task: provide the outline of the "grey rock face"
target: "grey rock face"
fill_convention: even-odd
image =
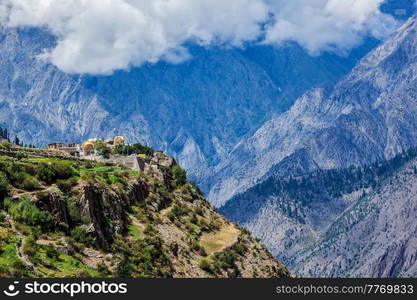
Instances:
[[[215,168],[215,173],[206,180],[211,184],[208,198],[219,207],[235,195],[244,191],[274,173],[291,173],[294,169],[306,173],[316,168],[326,169],[346,167],[352,165],[369,164],[378,159],[391,158],[396,154],[417,144],[417,71],[417,29],[416,18],[412,18],[389,40],[366,56],[353,70],[348,76],[341,81],[331,90],[315,89],[305,94],[286,112],[265,123],[254,135],[239,144],[225,161]],[[288,165],[288,160],[298,160],[297,155],[301,150],[309,159],[304,162],[304,170],[300,170],[299,166]]]
[[[380,182],[380,187],[359,187],[352,191],[335,196],[318,191],[315,197],[305,194],[306,198],[311,200],[308,205],[294,199],[291,194],[278,195],[273,188],[277,182],[303,176],[315,170],[324,170],[348,168],[353,165],[364,165],[390,158],[417,145],[417,18],[413,17],[393,37],[368,55],[354,68],[352,72],[331,90],[317,89],[307,93],[296,102],[289,111],[267,123],[245,142],[235,149],[231,162],[219,169],[219,175],[228,179],[212,188],[210,196],[228,217],[245,226],[264,241],[271,251],[302,276],[355,276],[378,277],[415,276],[416,266],[415,256],[416,206],[414,161],[393,176]],[[314,186],[322,187],[318,181]],[[239,158],[243,158],[239,167]]]
[[[371,166],[327,171],[317,171],[305,176],[277,180],[272,178],[227,203],[221,210],[224,215],[246,227],[263,240],[264,244],[295,273],[303,277],[415,277],[417,268],[416,246],[417,218],[417,149],[388,161],[377,163]]]
[[[415,278],[417,274],[417,259],[416,255],[417,243],[417,201],[417,177],[416,173],[417,160],[414,160],[379,188],[359,200],[342,214],[321,236],[317,242],[294,256],[293,266],[301,276],[328,277],[410,277]]]

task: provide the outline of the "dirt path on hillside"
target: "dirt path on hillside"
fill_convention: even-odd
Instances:
[[[225,249],[235,244],[238,240],[238,238],[241,232],[234,224],[230,224],[225,226],[218,231],[213,233],[207,233],[203,234],[200,240],[200,244],[204,249],[208,255],[212,255],[212,254],[221,252]]]
[[[12,229],[16,234],[19,239],[19,240],[16,246],[16,254],[19,259],[25,263],[28,267],[34,274],[38,274],[38,271],[35,265],[31,262],[29,258],[24,252],[23,248],[25,241],[25,236],[23,235],[17,230],[14,222],[10,215],[6,214],[6,217]]]

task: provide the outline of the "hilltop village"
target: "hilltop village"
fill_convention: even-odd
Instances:
[[[125,138],[122,136],[118,136],[113,139],[90,139],[81,144],[62,142],[52,143],[48,145],[48,150],[64,152],[70,155],[81,159],[92,160],[105,163],[108,162],[118,164],[122,164],[136,171],[143,171],[144,165],[145,165],[144,160],[153,155],[154,152],[152,148],[138,143],[132,144],[127,143]]]
[[[90,139],[81,144],[73,143],[61,142],[48,144],[48,150],[58,150],[66,152],[74,156],[79,157],[101,156],[105,156],[109,154],[114,150],[117,152],[122,152],[125,146],[129,147],[130,145],[126,143],[125,137],[118,136],[113,139]],[[143,157],[145,154],[143,152]]]

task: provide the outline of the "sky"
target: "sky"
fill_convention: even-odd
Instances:
[[[0,0],[0,22],[3,26],[14,27],[28,26],[45,28],[58,38],[55,48],[45,50],[38,58],[48,60],[64,72],[82,74],[110,74],[115,71],[149,63],[155,63],[161,60],[176,64],[191,58],[185,45],[193,43],[206,47],[244,47],[249,43],[282,46],[289,42],[297,42],[312,55],[318,55],[324,51],[333,52],[344,55],[363,41],[364,37],[371,35],[381,39],[391,33],[396,26],[396,22],[391,16],[381,13],[380,6],[385,0],[196,0]]]

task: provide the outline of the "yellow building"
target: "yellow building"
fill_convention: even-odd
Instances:
[[[121,136],[118,136],[114,138],[114,145],[124,145],[125,143],[125,138]]]
[[[95,144],[94,140],[89,140],[85,142],[84,143],[81,148],[84,156],[88,156],[94,153],[94,144]]]

